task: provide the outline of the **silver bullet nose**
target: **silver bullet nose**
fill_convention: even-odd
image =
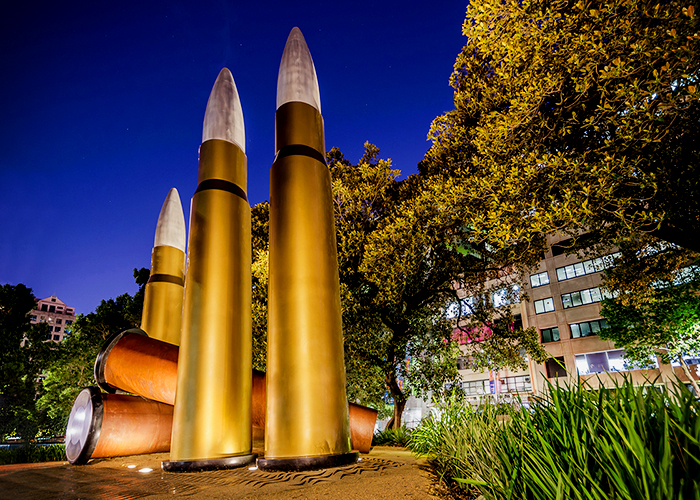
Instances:
[[[223,68],[219,74],[212,89],[207,105],[204,118],[202,142],[212,139],[221,139],[236,144],[245,154],[245,131],[241,104],[238,92],[232,74],[228,68]]]
[[[161,246],[170,246],[179,249],[184,252],[186,251],[186,233],[184,215],[179,194],[176,188],[172,188],[169,192],[164,202],[158,218],[154,242],[154,247]]]
[[[277,87],[277,109],[287,102],[297,101],[306,103],[312,106],[321,113],[320,95],[318,82],[315,67],[309,49],[299,28],[294,27],[291,31],[286,43],[279,69]]]

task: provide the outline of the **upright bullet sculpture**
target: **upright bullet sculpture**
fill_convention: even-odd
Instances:
[[[186,238],[185,222],[181,203],[177,189],[172,188],[168,194],[160,212],[157,224],[151,262],[150,277],[146,283],[141,328],[152,338],[179,346],[184,285]]]
[[[251,431],[252,342],[251,333],[251,258],[250,209],[246,194],[247,180],[243,116],[236,86],[229,70],[225,67],[217,77],[206,108],[199,159],[198,187],[192,199],[185,285],[170,461],[162,464],[165,471],[188,471],[243,466],[253,461]]]
[[[321,468],[351,463],[357,460],[357,453],[351,452],[348,407],[346,395],[338,269],[330,174],[325,161],[324,131],[317,77],[311,56],[303,36],[297,27],[288,36],[278,74],[276,123],[276,157],[271,169],[270,206],[270,255],[269,268],[267,406],[265,441],[265,458],[257,461],[261,469],[294,470]]]

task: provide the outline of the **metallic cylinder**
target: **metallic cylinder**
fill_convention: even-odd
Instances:
[[[97,358],[95,365],[95,377],[102,389],[108,392],[120,390],[172,405],[174,401],[177,378],[178,347],[164,342],[149,338],[141,330],[133,329],[112,336],[106,341]],[[374,409],[351,403],[349,403],[349,419],[352,449],[365,453],[369,453],[377,413]],[[266,411],[266,374],[252,369],[251,421],[253,440],[264,440]]]
[[[97,387],[88,387],[80,392],[75,401],[69,417],[66,433],[66,456],[71,464],[80,465],[87,463],[91,458],[99,458],[162,452],[167,452],[170,447],[173,407],[136,396],[108,394],[101,394]]]
[[[252,339],[251,328],[251,216],[246,194],[246,157],[240,147],[225,140],[211,139],[201,143],[198,187],[192,199],[180,349],[170,462],[163,462],[163,469],[172,471],[237,466],[253,461],[251,434]],[[232,456],[241,459],[231,461]]]
[[[148,333],[149,337],[167,342],[175,345],[179,345],[184,285],[184,271],[185,253],[180,249],[170,246],[155,246],[152,251],[151,268],[151,274],[145,288],[144,303],[142,316],[141,329]]]
[[[179,349],[176,345],[150,338],[141,329],[130,329],[109,337],[98,354],[95,364],[95,378],[99,386],[107,392],[124,391],[166,404],[173,405],[175,401],[175,392],[177,385],[178,355]]]
[[[355,461],[357,457],[351,453],[348,408],[346,395],[338,268],[330,173],[325,163],[324,152],[323,120],[318,110],[305,102],[286,102],[276,112],[276,158],[271,170],[270,207],[270,256],[269,271],[267,409],[265,440],[265,459],[258,459],[258,467],[269,469],[301,469],[318,468]]]

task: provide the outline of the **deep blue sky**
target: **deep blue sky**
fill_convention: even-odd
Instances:
[[[448,80],[456,57],[465,40],[460,33],[467,1],[445,0],[438,2],[305,1],[287,2],[248,1],[38,2],[29,0],[4,6],[0,26],[0,284],[26,283],[40,299],[54,294],[81,313],[92,312],[101,300],[136,291],[131,269],[149,266],[157,216],[170,187],[178,188],[188,220],[190,199],[196,187],[198,151],[206,102],[216,76],[224,65],[231,70],[241,97],[246,129],[249,198],[252,204],[269,199],[269,169],[274,153],[274,118],[277,71],[286,39],[293,25],[302,29],[316,66],[326,129],[326,149],[337,146],[353,164],[360,158],[365,140],[373,143],[405,174],[414,173],[429,144],[426,137],[432,118],[454,107]]]

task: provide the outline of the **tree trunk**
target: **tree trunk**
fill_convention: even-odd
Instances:
[[[694,389],[696,398],[700,397],[700,389],[697,382],[693,377],[688,367],[681,354],[679,354],[678,357],[682,368],[684,372],[690,383]]]
[[[406,399],[404,394],[399,386],[396,376],[395,371],[386,377],[386,381],[390,392],[394,401],[394,413],[391,419],[387,424],[385,430],[392,428],[397,431],[401,427],[402,421],[402,416],[406,403]]]

